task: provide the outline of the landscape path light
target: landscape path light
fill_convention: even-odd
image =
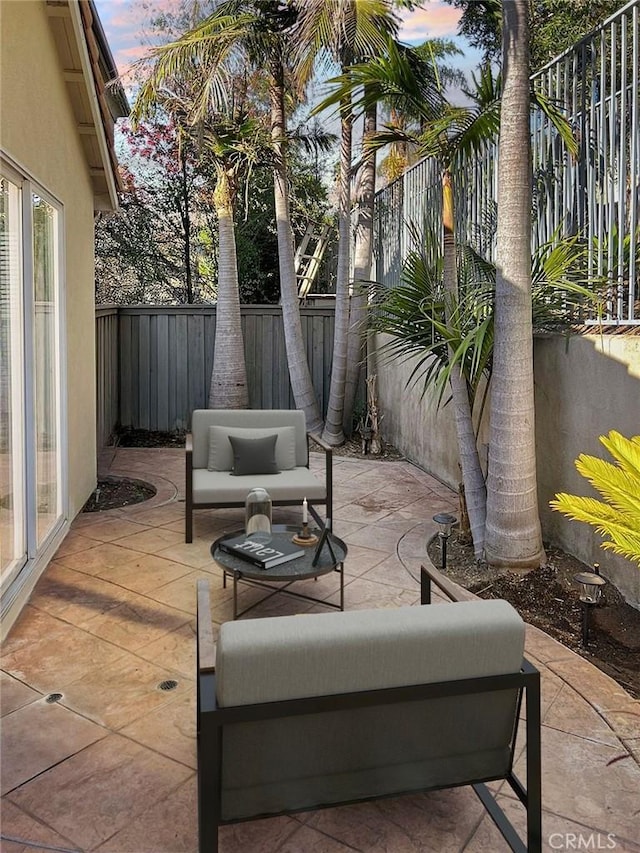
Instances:
[[[589,637],[590,610],[600,601],[603,589],[606,584],[606,580],[600,576],[599,569],[599,564],[595,563],[593,572],[583,572],[575,574],[573,578],[579,589],[579,596],[582,607],[582,645],[586,647]]]
[[[440,541],[441,553],[441,570],[445,572],[447,563],[447,542],[450,535],[453,525],[457,523],[457,518],[449,513],[440,513],[433,516],[433,521],[438,525],[439,531],[438,533]]]

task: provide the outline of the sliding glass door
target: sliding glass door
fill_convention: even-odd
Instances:
[[[23,332],[22,227],[21,192],[16,184],[3,177],[0,182],[0,447],[0,578],[3,582],[26,562],[24,470],[24,439]]]
[[[63,519],[63,496],[61,426],[61,366],[60,207],[30,181],[4,163],[0,180],[0,577],[2,590],[17,576],[23,566],[36,557]]]
[[[37,546],[41,546],[61,516],[60,437],[59,305],[58,256],[58,214],[54,207],[33,192],[31,198],[33,260],[32,325],[34,334],[33,351],[34,430],[31,439],[35,450],[36,534]]]

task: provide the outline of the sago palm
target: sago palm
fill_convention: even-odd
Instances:
[[[601,547],[620,555],[640,565],[640,435],[628,438],[613,430],[607,436],[600,436],[599,440],[614,458],[615,463],[581,453],[576,462],[576,468],[600,494],[603,500],[559,492],[550,504],[553,509],[561,512],[571,519],[590,524],[600,534],[610,538],[601,543]]]

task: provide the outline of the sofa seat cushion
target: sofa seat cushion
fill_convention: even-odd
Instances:
[[[324,500],[326,496],[326,486],[315,477],[307,467],[297,467],[292,470],[284,470],[277,474],[267,474],[240,476],[234,475],[229,471],[209,471],[205,469],[194,469],[193,474],[193,497],[194,505],[207,503],[216,504],[243,503],[251,488],[262,487],[268,491],[272,501],[282,501],[301,502],[301,495],[311,500]]]

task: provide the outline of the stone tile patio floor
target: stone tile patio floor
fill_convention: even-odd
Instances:
[[[219,623],[231,618],[231,591],[222,589],[220,571],[210,560],[209,545],[218,534],[242,525],[241,511],[197,512],[194,544],[183,543],[183,451],[171,449],[110,449],[102,456],[102,470],[152,481],[159,491],[150,502],[77,518],[1,651],[2,758],[2,853],[30,853],[43,850],[127,853],[194,853],[197,849],[195,759],[195,581],[210,578],[214,619]],[[545,850],[596,849],[640,851],[640,704],[592,665],[535,628],[527,628],[527,655],[541,669],[543,701],[543,833]],[[335,531],[349,544],[345,591],[346,609],[419,604],[418,574],[436,511],[457,509],[453,492],[408,462],[381,462],[335,457]],[[450,851],[499,851],[507,848],[471,789],[461,788],[224,827],[220,832],[222,853],[304,853]],[[256,617],[324,608],[278,595],[253,613]],[[337,598],[337,574],[306,582],[320,597]],[[522,809],[505,786],[494,786],[504,807],[522,829]],[[297,511],[274,511],[277,522],[296,521]],[[169,679],[179,682],[173,691],[163,691],[158,685]],[[247,603],[261,592],[246,588],[241,597]],[[321,472],[322,458],[313,454],[312,466]],[[515,770],[522,772],[522,742]]]

